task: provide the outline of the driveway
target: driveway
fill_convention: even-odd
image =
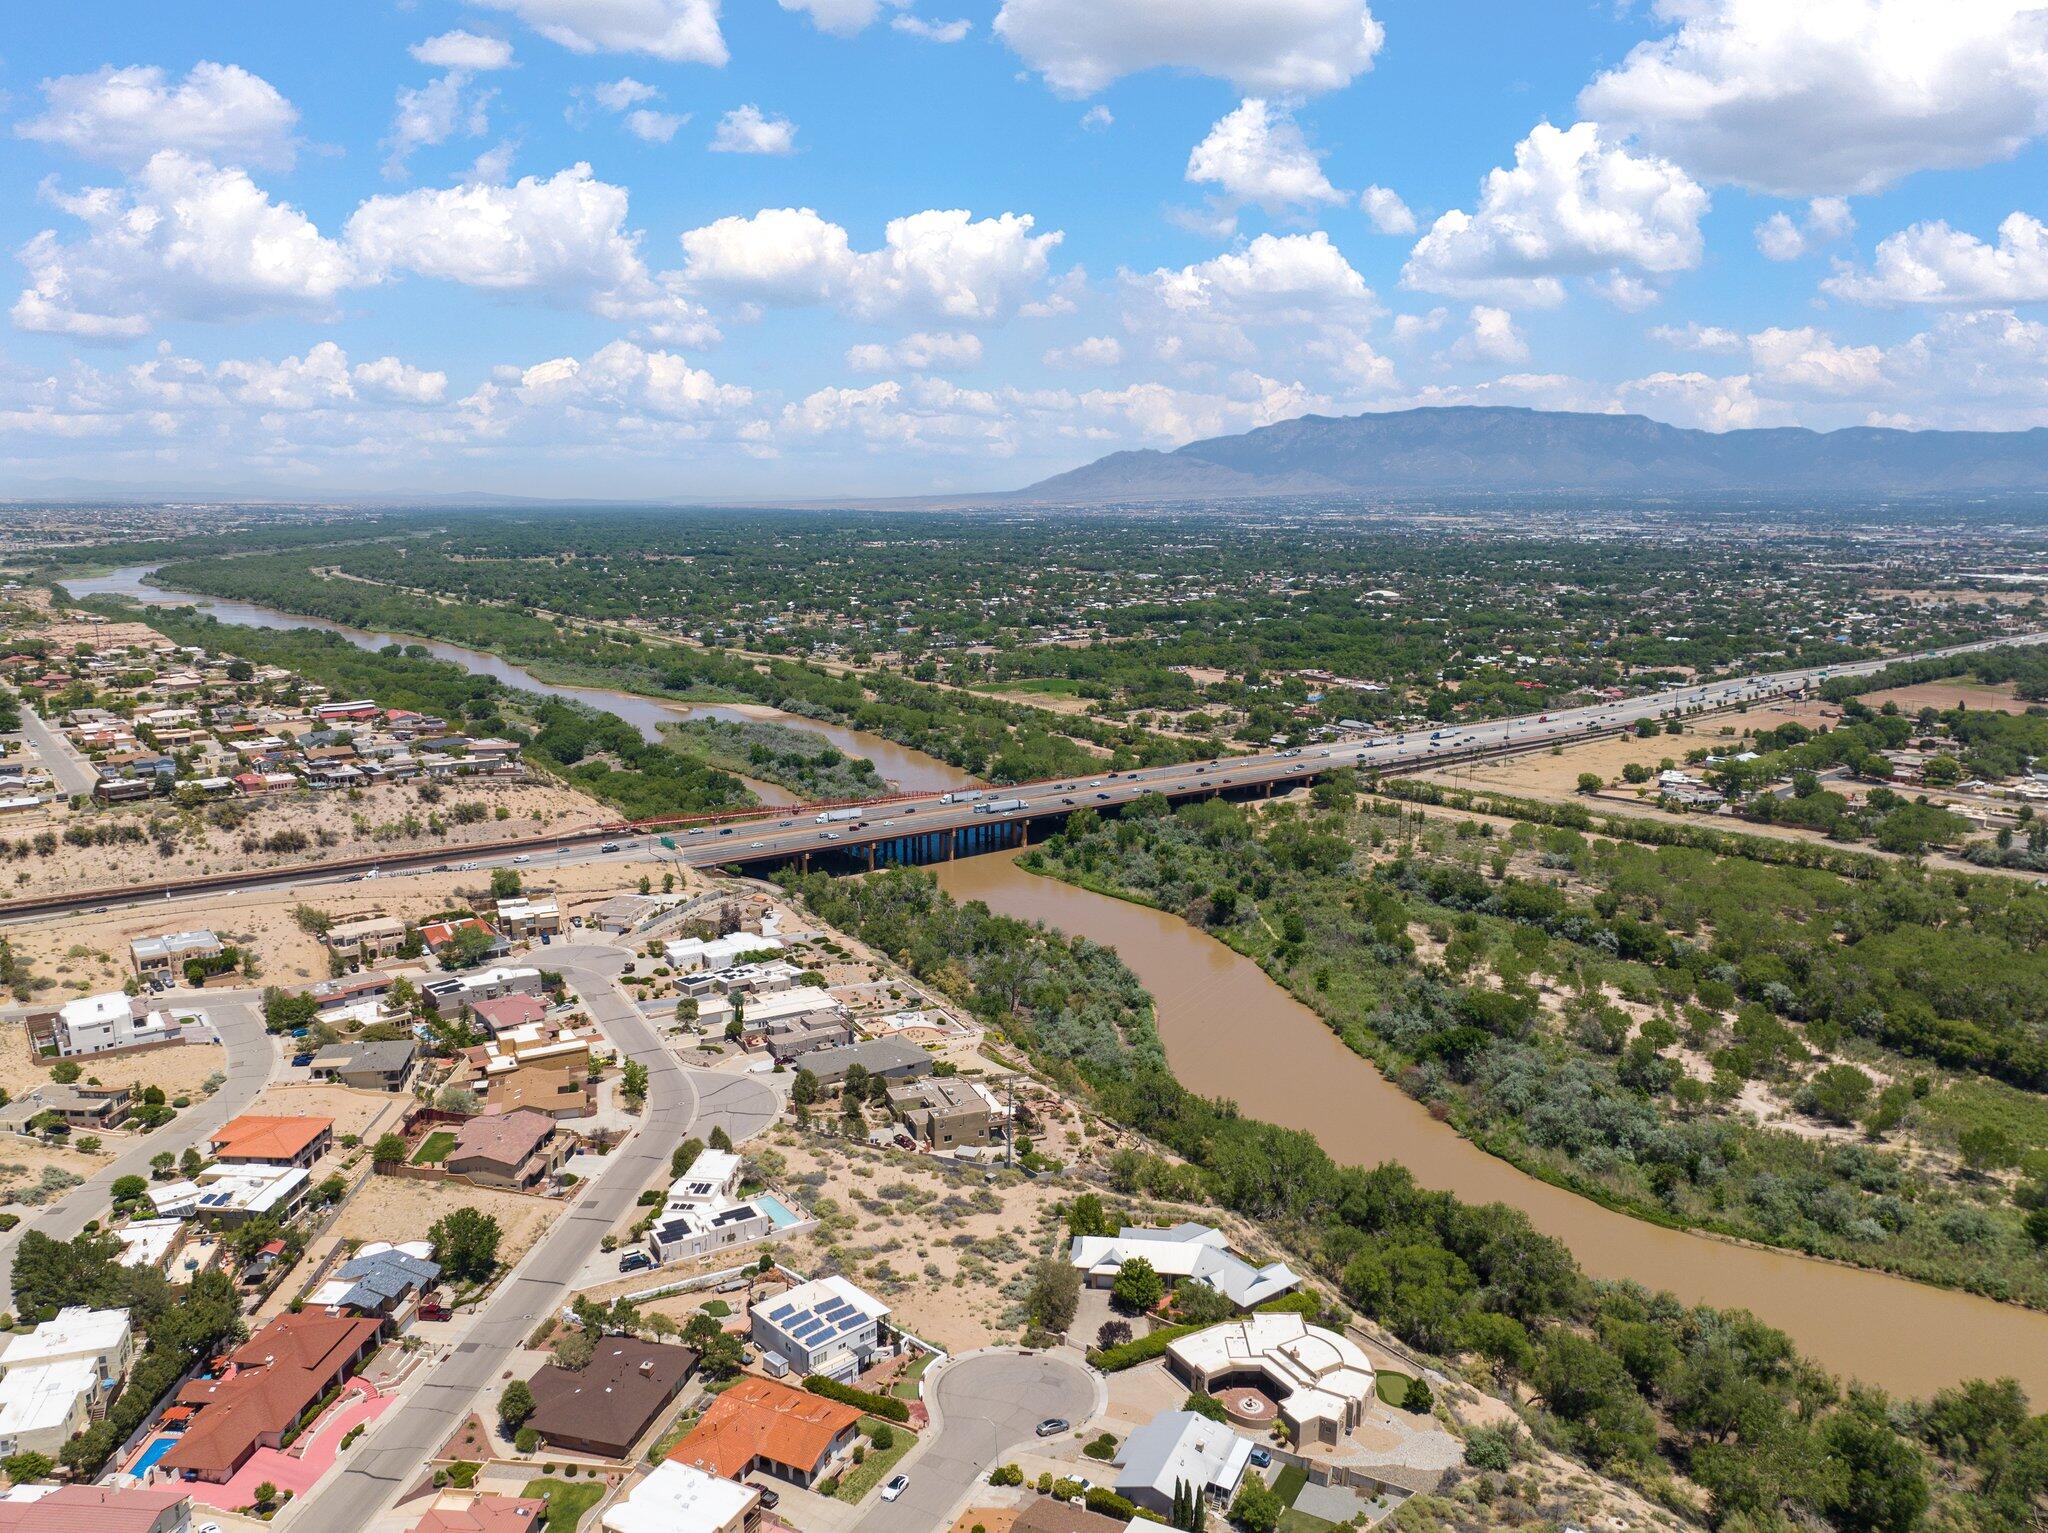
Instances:
[[[1074,1355],[1063,1352],[1034,1354],[992,1351],[966,1356],[942,1365],[935,1380],[927,1375],[926,1396],[938,1428],[898,1466],[911,1483],[895,1502],[876,1501],[855,1526],[855,1533],[928,1533],[949,1526],[961,1501],[1011,1447],[1032,1441],[1036,1423],[1050,1416],[1064,1417],[1077,1425],[1094,1414],[1101,1396],[1098,1380]]]
[[[547,955],[623,1055],[648,1065],[650,1092],[636,1132],[604,1160],[604,1169],[556,1219],[548,1233],[501,1284],[458,1341],[352,1451],[343,1470],[287,1509],[280,1522],[320,1533],[355,1533],[368,1526],[420,1473],[428,1458],[469,1411],[487,1408],[507,1362],[546,1316],[566,1305],[576,1279],[602,1239],[635,1204],[641,1191],[667,1178],[671,1153],[692,1132],[709,1130],[697,1083],[708,1074],[682,1067],[614,980],[627,954],[596,944],[555,945]],[[752,1082],[770,1101],[750,1094],[727,1101],[722,1090],[715,1111],[736,1140],[767,1125],[775,1109],[772,1091]],[[705,1080],[707,1089],[725,1080]]]
[[[204,1146],[210,1135],[231,1118],[242,1113],[277,1075],[281,1057],[263,1024],[259,1000],[253,992],[217,991],[203,995],[179,995],[174,1004],[205,1010],[223,1047],[225,1082],[213,1095],[180,1112],[169,1125],[141,1137],[134,1146],[92,1174],[62,1198],[29,1214],[20,1226],[0,1238],[0,1303],[12,1304],[12,1266],[21,1236],[31,1228],[56,1240],[70,1240],[109,1209],[113,1182],[124,1175],[150,1176],[150,1161],[161,1152],[181,1154],[185,1148]]]

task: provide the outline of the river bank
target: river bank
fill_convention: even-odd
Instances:
[[[1525,1211],[1539,1230],[1565,1241],[1588,1274],[1670,1291],[1688,1302],[1747,1309],[1785,1332],[1829,1369],[1905,1394],[1925,1394],[1968,1377],[2015,1375],[2035,1398],[2048,1398],[2048,1315],[1861,1269],[1663,1227],[1619,1213],[1524,1173],[1457,1134],[1346,1046],[1324,1022],[1241,955],[1162,911],[1024,872],[1009,853],[946,864],[935,872],[949,894],[1113,947],[1154,996],[1157,1026],[1172,1071],[1189,1090],[1233,1100],[1248,1114],[1312,1133],[1333,1157],[1351,1164],[1401,1163],[1422,1183],[1475,1203],[1502,1202]]]

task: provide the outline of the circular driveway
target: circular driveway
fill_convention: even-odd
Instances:
[[[895,1503],[876,1502],[856,1525],[857,1533],[927,1533],[949,1525],[958,1502],[998,1461],[1003,1451],[1031,1440],[1037,1423],[1047,1417],[1060,1416],[1078,1424],[1095,1414],[1101,1396],[1097,1378],[1073,1356],[1058,1353],[1022,1354],[1008,1351],[973,1354],[945,1364],[926,1392],[938,1427],[899,1467],[909,1478],[909,1487]]]

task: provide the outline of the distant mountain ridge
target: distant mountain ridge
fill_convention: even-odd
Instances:
[[[1122,451],[1005,496],[1039,502],[1082,503],[1386,492],[1540,493],[1558,491],[1625,493],[1776,492],[1826,497],[2048,491],[2048,428],[2011,432],[1910,431],[1886,428],[1850,428],[1823,433],[1804,428],[1747,429],[1717,433],[1669,425],[1638,415],[1554,412],[1512,407],[1439,407],[1341,417],[1309,415],[1237,435],[1192,442],[1174,451]]]

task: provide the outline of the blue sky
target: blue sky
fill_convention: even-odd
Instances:
[[[1393,0],[420,0],[410,4],[172,6],[80,0],[14,33],[0,67],[8,324],[0,333],[0,490],[124,487],[328,495],[415,490],[718,498],[918,493],[1014,486],[1121,447],[1160,447],[1299,415],[1479,401],[1642,413],[1711,429],[1768,424],[2022,427],[2048,423],[2048,233],[2038,221],[2048,100],[2048,12],[2026,0],[1690,0],[1590,5]]]

